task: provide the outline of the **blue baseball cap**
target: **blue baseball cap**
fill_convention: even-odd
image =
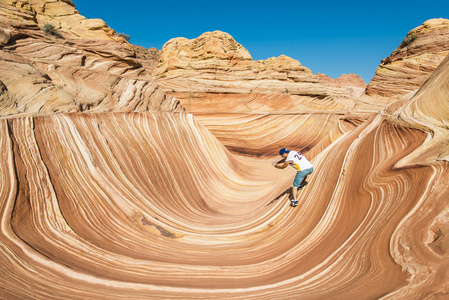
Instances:
[[[281,148],[283,149],[280,149],[279,154],[280,155],[282,156],[284,153],[289,153],[290,151],[285,148]]]

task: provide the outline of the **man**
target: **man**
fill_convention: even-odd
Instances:
[[[297,206],[299,196],[298,189],[302,189],[308,182],[306,180],[307,176],[313,172],[313,165],[301,154],[293,150],[287,150],[286,148],[282,148],[279,152],[279,154],[284,159],[274,164],[275,168],[283,169],[290,165],[297,170],[297,172],[293,183],[292,192],[293,199],[291,199],[292,203],[290,204],[293,206]]]

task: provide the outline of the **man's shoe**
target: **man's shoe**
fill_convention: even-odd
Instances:
[[[298,206],[298,201],[292,200],[291,202],[291,206],[294,207]]]

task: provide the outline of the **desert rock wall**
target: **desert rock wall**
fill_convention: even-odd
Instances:
[[[51,24],[57,30],[60,35],[74,39],[92,39],[108,41],[116,40],[114,41],[124,42],[124,38],[117,35],[115,31],[108,26],[102,19],[88,19],[81,15],[75,8],[75,3],[70,0],[22,0],[18,1],[14,0],[1,0],[0,3],[4,5],[2,8],[3,13],[6,9],[8,16],[11,12],[11,8],[15,8],[21,12],[26,14],[30,24],[37,24],[41,28],[46,24]],[[8,19],[13,22],[19,21],[14,17]],[[128,45],[129,50],[133,48]],[[13,12],[15,15],[17,12]]]
[[[381,115],[371,118],[318,153],[312,160],[316,168],[307,187],[300,195],[300,207],[292,209],[288,204],[288,190],[294,173],[273,169],[267,162],[239,159],[231,154],[189,114],[101,113],[1,119],[2,168],[1,210],[2,220],[1,243],[3,274],[0,279],[6,295],[37,298],[64,297],[69,292],[73,299],[86,297],[115,299],[229,297],[270,299],[274,297],[297,298],[369,298],[390,297],[398,299],[411,295],[444,293],[446,279],[443,271],[448,260],[446,243],[440,241],[445,233],[442,211],[447,210],[447,163],[435,162],[426,165],[395,167],[398,161],[422,145],[427,136],[422,131],[396,125]]]
[[[429,132],[429,137],[425,144],[421,148],[408,158],[411,161],[415,161],[415,163],[439,160],[449,161],[449,149],[448,138],[449,134],[448,130],[449,114],[449,56],[445,59],[422,87],[411,100],[401,107],[394,113],[397,120],[413,126],[425,130]]]

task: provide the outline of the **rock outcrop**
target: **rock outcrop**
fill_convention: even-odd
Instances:
[[[19,24],[23,24],[23,16],[16,15],[26,13],[25,18],[29,21],[28,25],[34,26],[37,25],[42,28],[46,24],[51,24],[64,37],[69,36],[73,39],[77,38],[84,39],[106,40],[109,41],[113,40],[123,42],[124,38],[116,34],[114,30],[108,27],[106,23],[100,19],[88,19],[81,15],[75,8],[74,2],[70,0],[24,0],[20,1],[14,0],[1,0],[0,3],[5,4],[2,8],[2,15],[7,17],[7,19],[13,23]],[[7,7],[16,7],[21,12],[12,11]],[[131,49],[130,44],[127,48]]]
[[[325,85],[341,87],[342,86],[354,87],[362,89],[365,89],[367,85],[359,75],[351,73],[349,74],[343,74],[339,77],[335,79],[331,77],[321,73],[317,73],[316,75],[318,80],[323,84]]]
[[[84,17],[80,16],[69,2],[55,1],[37,1],[11,2],[11,6],[5,4],[0,4],[0,68],[1,98],[0,109],[1,115],[10,115],[22,113],[33,114],[45,114],[57,112],[70,112],[89,111],[93,112],[110,111],[174,111],[183,109],[177,100],[167,94],[153,81],[139,62],[134,58],[135,54],[132,46],[112,30],[104,27],[91,27]],[[57,23],[51,31],[44,32],[46,22]]]
[[[346,89],[347,93],[350,97],[354,99],[358,99],[363,93],[368,85],[364,81],[359,75],[351,73],[352,74],[342,74],[339,78],[334,79],[326,75],[321,73],[317,73],[316,76],[320,83],[327,86],[331,86],[338,87]]]
[[[325,144],[336,139],[355,124],[359,124],[366,116],[348,116],[347,112],[353,107],[366,85],[358,75],[348,75],[334,81],[326,80],[323,75],[316,75],[298,61],[284,55],[260,61],[253,61],[248,51],[228,34],[220,31],[204,33],[196,39],[176,38],[164,44],[158,65],[153,74],[158,83],[171,95],[178,99],[186,110],[191,113],[229,149],[238,153],[248,155],[270,156],[276,153],[280,147],[297,146],[296,137],[292,140],[290,134],[281,127],[283,122],[294,122],[298,127],[305,121],[310,124],[319,123],[316,129],[316,144],[309,144],[308,149],[301,147],[306,152],[318,145],[324,145],[320,141],[325,137],[333,136]],[[250,138],[258,121],[262,125],[259,129],[278,127],[278,134],[286,134],[279,138],[276,133],[273,138]],[[353,124],[338,128],[341,124]],[[246,114],[254,115],[248,118]]]
[[[429,132],[429,138],[426,143],[411,155],[404,161],[417,163],[427,163],[433,161],[449,161],[449,131],[448,133],[449,116],[449,55],[446,58],[412,99],[394,113],[397,119],[408,124],[412,124],[413,126]]]
[[[357,105],[357,109],[364,110],[379,110],[385,106],[403,97],[410,98],[423,84],[449,53],[449,20],[445,19],[432,19],[425,22],[420,26],[410,31],[397,49],[393,51],[391,55],[383,60],[361,98]]]
[[[293,82],[301,82],[306,85],[299,93],[309,93],[313,95],[325,94],[325,90],[318,86],[318,81],[311,71],[303,66],[297,61],[283,55],[277,58],[273,57],[265,61],[253,61],[248,51],[228,34],[219,31],[205,33],[196,39],[176,38],[169,41],[163,46],[159,64],[152,75],[169,91],[171,90],[177,93],[188,92],[229,93],[229,92],[240,93],[258,92],[267,93],[272,92],[285,93]]]
[[[301,65],[300,62],[284,55],[259,61],[253,61],[248,51],[228,34],[220,31],[206,32],[196,39],[176,38],[171,40],[164,45],[158,66],[152,75],[166,91],[180,100],[188,112],[197,113],[197,107],[202,107],[201,112],[205,112],[208,107],[214,111],[229,112],[237,112],[222,105],[222,99],[229,95],[233,102],[239,102],[241,106],[238,112],[250,112],[256,113],[289,112],[292,107],[296,112],[301,107],[307,106],[319,110],[345,110],[354,105],[355,101],[344,86],[323,86],[311,70]],[[257,107],[251,105],[252,94],[259,99],[266,97],[266,104]],[[294,107],[290,105],[283,105],[284,98],[290,103],[294,103]],[[273,98],[283,99],[274,106]],[[203,105],[207,101],[208,105]]]
[[[140,63],[142,64],[148,74],[152,74],[156,68],[161,55],[161,51],[154,47],[148,49],[141,46],[133,45],[136,56],[136,60]]]

